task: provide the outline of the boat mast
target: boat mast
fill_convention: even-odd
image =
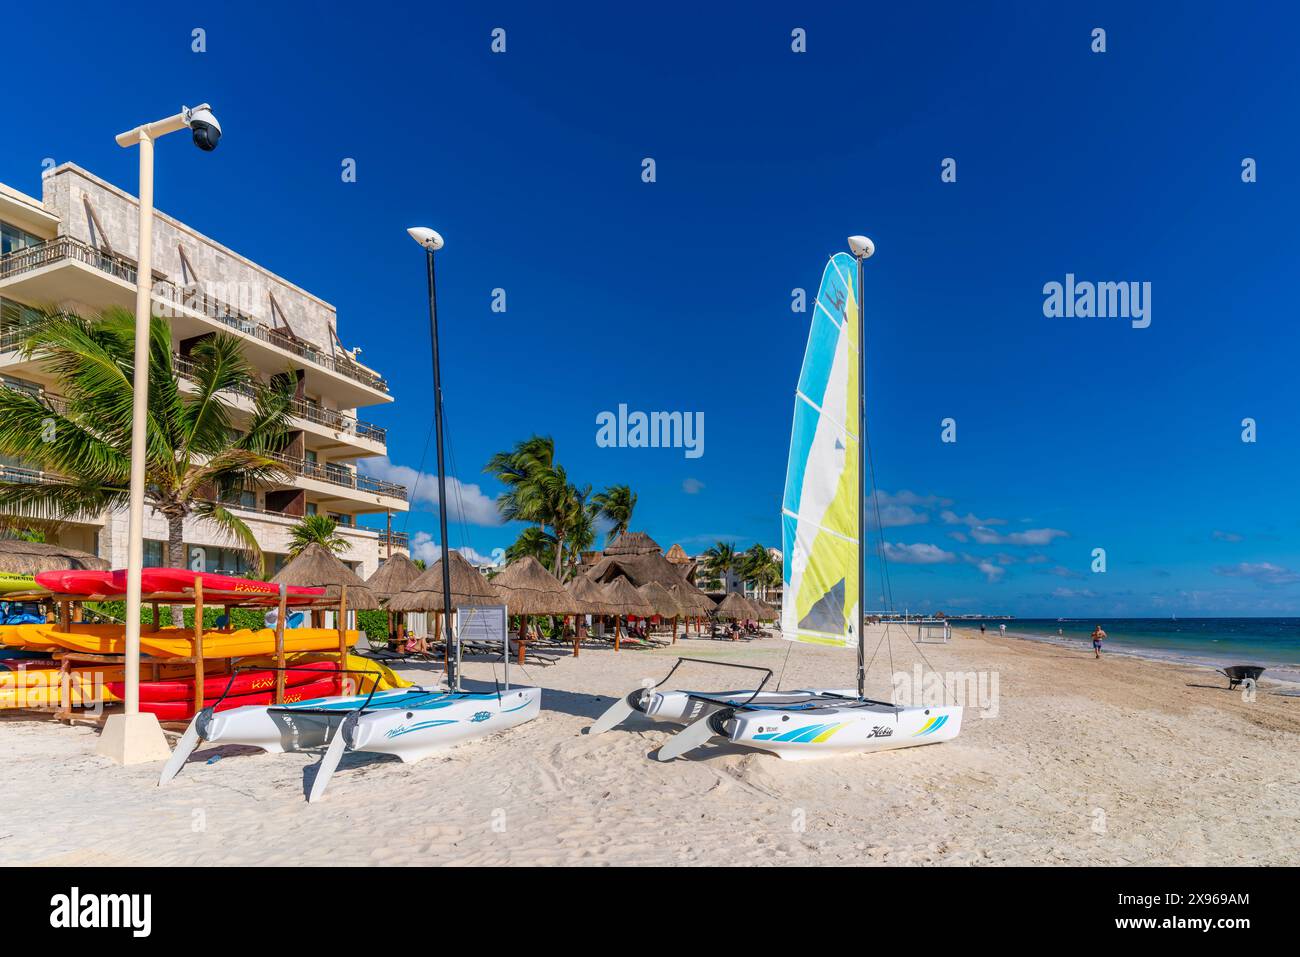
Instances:
[[[858,584],[859,606],[857,614],[857,689],[859,699],[865,699],[865,653],[866,521],[865,501],[866,459],[865,453],[866,431],[865,387],[866,381],[865,348],[864,261],[874,253],[874,244],[866,236],[852,236],[847,240],[857,263],[858,353],[859,395],[858,440],[858,544]]]
[[[452,618],[444,445],[443,408],[436,301],[434,253],[444,245],[442,237],[434,230],[423,227],[415,227],[407,231],[426,249],[434,400],[441,556],[444,626],[443,640],[447,643],[446,674],[449,691],[460,691],[459,660],[459,642],[452,626]]]

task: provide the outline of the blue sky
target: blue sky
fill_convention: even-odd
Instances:
[[[662,4],[619,11],[522,5],[414,4],[384,12],[359,6],[220,4],[124,10],[71,3],[51,22],[47,8],[21,3],[4,13],[9,90],[0,113],[0,181],[38,195],[41,160],[73,161],[134,191],[136,155],[115,146],[113,134],[201,99],[211,101],[227,133],[212,156],[169,140],[159,147],[158,206],[337,305],[342,339],[391,380],[397,403],[361,414],[389,427],[393,468],[419,469],[431,421],[422,258],[404,228],[427,222],[447,237],[438,265],[447,397],[456,468],[471,518],[452,537],[484,554],[514,538],[482,505],[500,490],[479,470],[491,453],[535,432],[553,435],[572,478],[598,486],[627,481],[640,495],[635,525],[695,552],[714,540],[775,543],[792,399],[809,316],[790,311],[792,288],[815,290],[825,260],[854,231],[876,239],[867,279],[870,417],[896,606],[1033,615],[1300,614],[1300,512],[1296,508],[1295,304],[1297,187],[1283,166],[1296,153],[1294,15],[1268,6],[966,5],[767,5],[758,10]],[[597,448],[595,415],[619,407],[705,413],[705,451]],[[1152,322],[1043,316],[1043,286],[1070,273],[1082,280],[1150,282]],[[406,526],[413,534],[437,529],[426,482]],[[133,70],[125,50],[141,42],[149,66]],[[1258,183],[1242,183],[1243,158],[1258,161]],[[1258,442],[1240,441],[1244,417],[1258,421]],[[957,442],[939,441],[944,417],[957,420]],[[207,53],[191,52],[192,28],[206,29]],[[792,29],[807,30],[807,53],[791,52]],[[1091,53],[1093,27],[1106,29],[1106,53]],[[506,29],[506,53],[489,50],[494,27]],[[941,182],[941,161],[956,159],[957,182]],[[357,160],[357,182],[341,181],[343,159]],[[1091,571],[1093,548],[1106,549],[1106,573]],[[643,158],[655,159],[657,182],[641,182]],[[495,288],[506,290],[506,313],[491,311]]]

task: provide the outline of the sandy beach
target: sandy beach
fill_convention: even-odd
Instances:
[[[949,864],[1300,864],[1300,698],[1281,696],[1267,681],[1250,703],[1212,671],[1118,656],[1093,660],[1090,650],[960,633],[949,645],[923,645],[925,658],[941,671],[997,673],[996,717],[968,708],[960,738],[948,744],[797,764],[722,744],[667,765],[649,758],[668,731],[639,717],[601,737],[582,733],[615,695],[666,673],[677,653],[784,669],[782,687],[851,685],[852,653],[769,640],[738,644],[691,639],[657,651],[587,649],[579,658],[511,674],[545,689],[542,717],[515,730],[409,766],[379,756],[345,756],[322,804],[304,800],[316,755],[269,755],[242,748],[202,749],[170,787],[155,787],[159,765],[120,768],[94,754],[95,731],[10,715],[0,718],[0,744],[7,761],[5,799],[0,806],[0,863],[8,865],[592,864],[772,865]],[[920,658],[912,644],[892,641],[894,670],[909,670]],[[888,695],[890,668],[878,656],[870,673],[870,692]],[[680,671],[680,686],[722,687],[703,667]],[[494,666],[470,660],[467,678],[490,681]],[[431,681],[429,671],[404,670],[412,680]]]

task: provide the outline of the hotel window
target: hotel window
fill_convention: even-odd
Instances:
[[[45,241],[40,238],[8,223],[0,222],[0,255],[4,255],[37,245]]]
[[[348,514],[334,513],[329,513],[328,517],[336,522],[339,526],[352,526],[354,522],[354,516]]]
[[[41,314],[39,310],[7,299],[0,298],[0,330],[6,330],[35,322]]]
[[[313,516],[318,515],[318,508],[317,503],[309,502],[306,505],[306,515]]]

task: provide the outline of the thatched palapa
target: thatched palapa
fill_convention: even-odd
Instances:
[[[737,620],[749,619],[754,617],[754,610],[743,596],[737,593],[728,593],[717,606],[716,611],[719,618]]]
[[[502,599],[493,586],[458,552],[452,550],[449,554],[452,608],[502,604]],[[421,611],[443,612],[442,562],[439,560],[388,602],[388,609],[394,611]]]
[[[576,613],[580,614],[603,615],[615,614],[616,610],[609,602],[605,595],[603,587],[587,577],[580,577],[568,582],[565,586],[566,590],[579,606]]]
[[[673,594],[664,586],[656,582],[650,582],[641,586],[637,590],[652,610],[652,613],[663,618],[677,618],[683,614],[683,610]]]
[[[46,571],[79,570],[110,570],[110,563],[91,554],[59,545],[15,539],[0,539],[0,572],[22,575],[32,575]]]
[[[422,570],[405,554],[398,552],[389,557],[365,583],[381,601],[387,601],[422,575]]]
[[[510,613],[522,615],[564,615],[580,613],[579,603],[552,574],[547,571],[533,556],[527,556],[512,563],[492,579],[491,584],[501,595]]]
[[[603,586],[604,597],[613,614],[640,617],[647,617],[655,613],[636,588],[626,578],[617,578]]]
[[[318,543],[310,543],[270,580],[276,584],[307,587],[322,587],[326,589],[325,595],[313,603],[320,607],[327,608],[338,603],[342,586],[347,588],[346,603],[348,610],[379,609],[379,598],[362,580],[335,555]]]

